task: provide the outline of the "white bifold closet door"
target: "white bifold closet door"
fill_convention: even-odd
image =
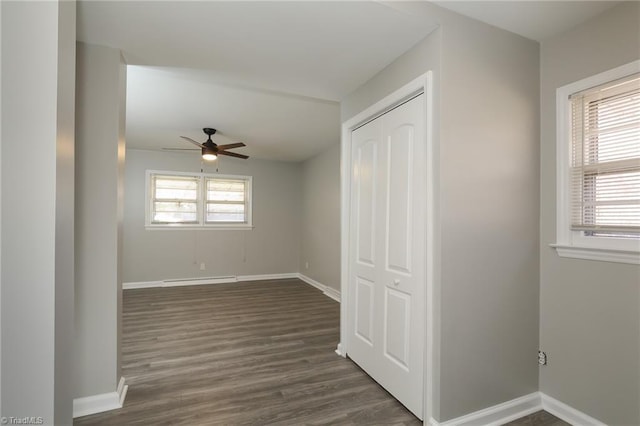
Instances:
[[[352,132],[350,233],[349,238],[349,266],[348,325],[349,341],[346,354],[418,417],[423,419],[424,381],[426,258],[426,184],[425,95],[421,94]]]

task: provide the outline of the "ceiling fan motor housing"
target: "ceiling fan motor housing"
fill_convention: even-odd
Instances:
[[[240,142],[218,146],[210,137],[216,133],[216,129],[212,128],[203,128],[203,132],[208,136],[207,141],[200,143],[186,136],[179,136],[183,139],[201,148],[202,157],[206,160],[214,160],[219,155],[224,155],[244,159],[248,159],[248,156],[229,151],[229,149],[237,148],[246,146],[244,143]]]

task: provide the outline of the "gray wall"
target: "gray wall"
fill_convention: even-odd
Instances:
[[[433,70],[435,78],[435,136],[439,167],[439,205],[436,241],[439,282],[436,286],[436,352],[434,362],[434,385],[436,393],[432,415],[437,421],[444,421],[536,391],[538,387],[538,371],[534,361],[538,343],[538,182],[539,178],[538,149],[539,138],[538,117],[538,44],[529,40],[427,4],[412,4],[413,12],[425,15],[425,25],[438,24],[437,30],[342,102],[342,118],[346,119],[428,70]]]
[[[78,43],[76,107],[77,111],[76,132],[76,274],[76,316],[74,397],[85,397],[115,391],[120,377],[119,351],[122,283],[121,278],[121,257],[122,189],[124,153],[124,120],[126,72],[119,50],[106,47]]]
[[[147,169],[158,170],[199,172],[201,167],[200,155],[138,150],[127,150],[125,186],[124,255],[123,282],[136,282],[180,278],[210,277],[236,275],[272,274],[298,272],[301,222],[301,169],[300,164],[250,159],[245,161],[227,157],[220,159],[219,172],[223,174],[253,175],[253,230],[145,230],[145,173]],[[206,164],[204,170],[207,174],[215,172],[215,166]],[[203,262],[207,270],[201,271],[198,266]]]
[[[73,206],[74,108],[73,95],[75,60],[75,4],[58,2],[1,2],[2,78],[1,213],[2,240],[1,245],[1,324],[2,416],[43,416],[45,424],[72,424],[71,383],[68,379],[72,359],[73,307],[73,233],[71,228],[74,218]]]
[[[302,216],[301,247],[299,271],[306,276],[339,291],[340,287],[340,145],[337,144],[324,152],[302,163]]]
[[[390,64],[382,71],[373,77],[341,101],[341,118],[343,122],[351,118],[392,92],[429,70],[434,70],[434,86],[436,90],[436,106],[438,101],[441,53],[441,31],[437,27],[433,32]],[[439,11],[443,10],[434,6],[426,5],[430,8]],[[413,11],[418,14],[421,11]]]
[[[1,336],[2,324],[2,310],[1,308],[2,304],[1,300],[2,288],[2,253],[1,249],[2,245],[2,238],[1,225],[0,227],[0,415],[3,413],[2,408],[2,373],[1,375],[2,367],[2,340]],[[0,226],[1,224],[2,200],[2,152],[1,145],[3,140],[2,125],[2,104],[0,101]],[[2,4],[0,1],[0,46],[2,46],[2,30],[1,32],[2,24]],[[1,99],[2,88],[1,90],[2,82],[2,67],[0,66],[0,97]],[[2,63],[2,60],[0,56],[0,64]]]
[[[75,169],[75,122],[76,48],[75,44],[76,32],[76,2],[61,1],[59,5],[58,72],[58,120],[56,167],[57,171],[56,184],[56,231],[55,259],[56,269],[55,338],[54,381],[56,385],[56,391],[54,395],[55,424],[70,424],[73,415],[72,411],[73,389],[69,378],[73,376],[75,367],[73,358],[75,297],[74,292],[75,270],[74,266],[75,238],[74,232],[75,216]]]
[[[548,353],[549,364],[540,370],[540,390],[606,423],[613,425],[640,425],[640,266],[562,258],[548,245],[555,242],[556,218],[556,185],[555,90],[559,87],[616,67],[640,58],[640,2],[628,2],[616,7],[564,34],[541,43],[541,235],[540,248],[541,270],[541,303],[540,340],[542,349]]]
[[[440,158],[441,274],[441,420],[454,417],[524,395],[538,390],[538,370],[534,360],[538,349],[539,297],[538,219],[539,203],[539,49],[537,43],[470,19],[460,18],[443,24]]]

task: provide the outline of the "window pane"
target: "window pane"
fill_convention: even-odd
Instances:
[[[245,201],[246,181],[242,180],[212,179],[207,179],[207,201],[228,201],[243,202]]]
[[[245,196],[244,192],[232,192],[212,191],[208,191],[207,196],[207,201],[225,201],[244,202]]]
[[[576,230],[582,229],[591,232],[587,235],[613,235],[617,233],[627,236],[640,231],[640,76],[635,75],[630,77],[589,89],[572,97],[572,151],[571,182],[572,227]],[[590,231],[597,230],[599,234]]]
[[[172,189],[168,188],[156,188],[156,199],[169,199],[174,200],[178,199],[183,200],[196,200],[197,196],[197,190]]]
[[[156,199],[191,200],[197,200],[198,184],[198,180],[192,177],[178,177],[156,176],[154,180],[155,197]]]
[[[197,204],[192,202],[154,202],[154,212],[152,221],[156,223],[197,223]]]
[[[250,211],[248,196],[250,192],[250,179],[241,176],[235,177],[213,176],[201,174],[187,175],[173,175],[169,172],[150,175],[150,187],[148,204],[150,213],[149,223],[161,225],[166,224],[212,225],[219,224],[234,224],[251,223],[248,215]]]
[[[585,163],[590,164],[634,158],[640,158],[640,92],[635,93],[631,92],[591,102],[585,105],[585,137],[587,141],[584,146]]]
[[[171,212],[155,212],[153,219],[153,223],[197,223],[197,218],[195,213]]]
[[[154,208],[156,212],[171,212],[192,213],[196,214],[197,208],[197,204],[194,202],[154,202]]]
[[[640,172],[629,172],[625,173],[610,173],[598,175],[585,175],[584,194],[584,222],[588,225],[611,226],[615,227],[632,226],[640,226]]]
[[[246,222],[245,217],[245,204],[231,204],[207,203],[206,222],[240,222],[242,223]]]

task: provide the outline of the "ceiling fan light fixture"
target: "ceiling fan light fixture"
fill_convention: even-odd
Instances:
[[[243,147],[247,145],[241,142],[229,143],[231,144],[218,145],[212,140],[211,136],[216,133],[216,129],[210,128],[204,128],[203,131],[208,137],[204,143],[200,143],[186,136],[179,136],[184,140],[194,145],[198,146],[201,150],[201,155],[203,160],[210,161],[216,160],[219,155],[234,157],[242,159],[248,159],[250,156],[229,151],[230,149]],[[184,150],[185,149],[178,148],[174,150]],[[170,148],[162,148],[164,149],[173,150]]]
[[[206,146],[202,148],[202,158],[207,161],[212,161],[216,159],[217,155],[215,151],[212,147],[206,147]]]
[[[210,161],[216,160],[215,159],[218,157],[214,154],[205,154],[201,157],[205,160]]]

